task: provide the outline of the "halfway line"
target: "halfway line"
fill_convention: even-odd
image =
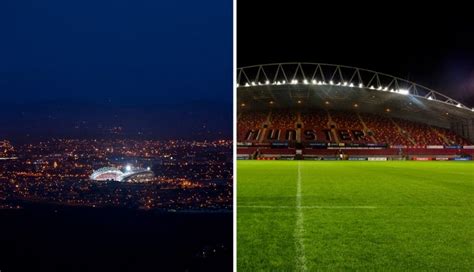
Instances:
[[[315,205],[313,206],[300,206],[299,209],[375,209],[378,207],[372,206],[319,206]],[[293,209],[296,207],[294,206],[281,206],[261,205],[238,205],[238,208],[245,208],[266,209]]]
[[[297,258],[296,261],[296,266],[298,271],[307,271],[305,251],[305,248],[303,240],[304,228],[304,221],[301,202],[301,163],[298,161],[297,183],[296,200],[296,226],[294,235],[295,237]]]

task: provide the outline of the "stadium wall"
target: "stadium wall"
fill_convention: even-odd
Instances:
[[[471,141],[472,142],[474,142],[474,119],[464,121],[456,122],[451,123],[451,130],[458,134],[459,135]]]

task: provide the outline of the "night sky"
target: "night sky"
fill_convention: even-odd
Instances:
[[[334,1],[328,2],[316,1],[310,6],[307,1],[291,1],[281,5],[266,1],[239,0],[237,8],[238,16],[237,46],[238,56],[238,66],[280,62],[317,62],[347,65],[374,70],[407,79],[439,91],[461,101],[470,107],[474,107],[474,18],[470,6],[448,3],[438,6],[431,2],[424,3],[422,7],[417,7],[415,1],[408,2],[398,1],[382,1],[366,4],[356,1],[350,4],[345,1]]]
[[[135,0],[85,0],[79,1],[45,0],[21,1],[8,0],[0,2],[0,115],[0,138],[21,139],[56,137],[108,137],[113,128],[122,127],[122,137],[209,139],[232,138],[232,1],[197,1],[189,0],[167,1]]]

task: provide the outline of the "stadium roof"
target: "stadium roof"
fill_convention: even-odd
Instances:
[[[470,108],[460,102],[434,90],[404,79],[370,70],[342,65],[315,63],[276,63],[244,67],[237,69],[237,99],[241,108],[255,109],[269,107],[317,107],[343,110],[356,108],[361,111],[368,112],[381,112],[389,113],[396,117],[448,127],[451,122],[474,119],[474,108]]]

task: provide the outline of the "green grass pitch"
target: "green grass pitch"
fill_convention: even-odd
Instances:
[[[470,162],[370,162],[340,161],[238,161],[237,166],[237,255],[238,271],[427,271],[474,271],[474,164]]]

